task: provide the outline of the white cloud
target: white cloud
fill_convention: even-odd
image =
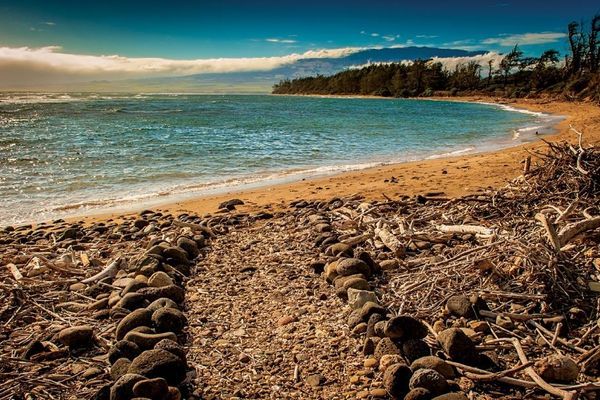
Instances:
[[[530,45],[550,43],[556,42],[567,36],[565,33],[557,32],[542,32],[540,33],[528,33],[507,35],[503,35],[499,37],[489,38],[485,39],[480,43],[489,45],[492,44],[496,44],[502,46],[514,46],[515,44],[524,45]]]
[[[379,35],[381,34],[374,32],[370,34],[370,36],[375,37],[381,36]]]
[[[78,82],[95,79],[115,79],[168,76],[178,76],[196,74],[259,71],[267,71],[308,58],[339,58],[364,49],[360,47],[351,47],[334,49],[312,50],[299,54],[272,57],[224,58],[177,60],[162,58],[133,58],[116,55],[103,55],[99,56],[63,53],[58,45],[39,48],[21,47],[17,48],[0,47],[0,87],[16,87],[20,85],[58,82]]]
[[[436,35],[416,35],[416,38],[427,39],[437,38],[440,36]]]
[[[498,53],[494,52],[489,52],[481,55],[462,57],[433,57],[429,63],[433,63],[440,62],[446,70],[454,70],[457,66],[466,64],[473,61],[478,63],[478,64],[485,69],[482,73],[488,72],[487,71],[489,61],[493,61],[492,69],[496,70],[504,56]]]
[[[276,43],[281,43],[290,44],[297,43],[297,40],[287,39],[272,38],[269,38],[265,39],[267,42]]]
[[[54,22],[50,21],[46,21],[42,23],[45,25],[52,26],[54,26],[57,24]]]
[[[394,41],[396,40],[396,36],[386,35],[384,35],[381,37],[387,41]]]

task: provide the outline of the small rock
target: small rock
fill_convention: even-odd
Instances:
[[[179,358],[170,352],[161,349],[157,350],[146,350],[133,360],[127,372],[144,376],[148,378],[164,377],[170,384],[176,385],[184,379],[186,366]]]
[[[387,392],[385,389],[379,388],[374,388],[376,389],[371,389],[369,393],[372,397],[376,398],[380,398],[387,397]]]
[[[297,319],[295,316],[287,315],[288,316],[284,316],[278,319],[277,324],[277,326],[281,327],[297,321]]]
[[[114,307],[126,309],[132,311],[141,308],[146,307],[147,303],[145,296],[135,292],[131,292],[133,293],[128,293],[123,296]]]
[[[186,361],[186,356],[184,348],[175,341],[168,339],[163,339],[154,345],[154,349],[156,350],[160,349],[168,351],[173,354],[180,358],[181,361],[185,363]]]
[[[390,365],[397,364],[403,364],[405,363],[403,358],[399,355],[395,354],[389,354],[381,356],[379,363],[379,371],[384,372]]]
[[[162,271],[158,271],[151,275],[148,279],[148,286],[153,287],[159,287],[168,286],[173,284],[173,280],[171,279],[169,275]]]
[[[432,396],[432,393],[426,389],[421,387],[417,387],[419,388],[412,389],[404,398],[404,400],[431,400]]]
[[[351,331],[352,336],[359,336],[367,331],[367,324],[363,322],[361,322],[352,329],[352,333]]]
[[[168,392],[169,388],[167,381],[163,378],[159,377],[160,378],[147,379],[137,382],[133,387],[133,394],[138,397],[146,398],[154,400],[161,400],[165,398],[165,394]]]
[[[131,362],[129,359],[125,358],[120,358],[114,362],[110,369],[110,375],[113,380],[116,380],[127,373]]]
[[[443,375],[447,379],[453,379],[456,377],[456,373],[453,367],[440,358],[435,356],[428,356],[417,359],[411,364],[411,368],[414,372],[420,369],[432,369],[438,372]]]
[[[433,395],[437,395],[442,394],[447,392],[449,388],[445,377],[438,372],[434,370],[430,369],[420,369],[415,371],[410,380],[409,385],[410,389],[414,389],[420,387],[424,388],[431,392]]]
[[[86,325],[79,326],[75,326],[64,329],[60,331],[58,335],[58,339],[61,343],[70,348],[78,348],[87,347],[92,344],[93,332],[93,327]]]
[[[513,321],[508,317],[503,316],[501,315],[497,315],[496,320],[496,324],[501,327],[508,330],[511,330],[515,328]]]
[[[431,355],[431,350],[427,344],[423,340],[419,339],[410,339],[402,343],[402,353],[406,359],[410,362],[412,362],[417,359]]]
[[[82,378],[86,379],[90,379],[95,377],[103,373],[102,369],[95,367],[89,367],[91,368],[87,368],[82,374]]]
[[[570,357],[566,356],[553,355],[535,363],[535,369],[543,379],[550,382],[569,383],[576,380],[580,372],[580,368]]]
[[[410,368],[404,364],[393,364],[385,370],[383,378],[383,386],[392,397],[397,398],[401,398],[409,392],[409,382],[411,378],[412,372]]]
[[[368,301],[361,307],[360,312],[361,321],[366,322],[368,321],[371,315],[375,314],[379,314],[385,316],[387,312],[387,309],[374,302]]]
[[[133,388],[136,383],[145,379],[142,375],[130,374],[129,373],[120,377],[112,386],[110,390],[110,400],[120,400],[129,399],[133,397]]]
[[[446,306],[447,310],[452,314],[459,317],[471,318],[474,314],[473,315],[472,305],[470,301],[466,296],[462,295],[456,295],[450,297],[447,301]]]
[[[391,318],[386,325],[384,331],[385,336],[395,339],[401,340],[416,339],[422,339],[426,337],[428,333],[427,327],[420,321],[408,315],[401,315]]]
[[[69,290],[72,291],[76,292],[80,292],[84,291],[87,287],[88,286],[83,283],[78,282],[73,284],[72,283],[69,287]]]
[[[152,313],[145,309],[136,309],[130,313],[121,320],[117,326],[116,331],[116,336],[117,340],[123,339],[125,335],[133,329],[140,326],[149,326],[151,323],[151,319]]]
[[[352,247],[344,243],[337,243],[330,246],[325,250],[325,254],[331,256],[338,257],[340,256],[351,257],[353,252]]]
[[[179,309],[176,303],[172,300],[168,298],[160,298],[156,300],[155,300],[145,308],[153,314],[156,311],[161,308],[168,308]]]
[[[157,332],[159,333],[168,332],[173,332],[177,334],[181,332],[186,323],[186,319],[182,312],[176,309],[172,308],[160,308],[153,313],[151,319]]]
[[[378,364],[378,360],[374,358],[369,358],[365,360],[363,364],[365,368],[375,368]]]
[[[162,340],[167,339],[177,342],[177,336],[173,332],[155,333],[147,333],[136,331],[129,331],[124,339],[135,343],[140,349],[144,350],[151,349],[158,343]]]
[[[399,268],[399,264],[398,260],[393,259],[391,260],[385,260],[380,262],[380,266],[383,271],[395,270]]]
[[[321,386],[325,379],[324,378],[321,374],[311,374],[313,375],[309,375],[306,379],[307,384],[313,387],[316,387]]]
[[[453,360],[460,362],[469,363],[475,360],[478,354],[474,344],[468,336],[459,328],[449,328],[439,333],[438,337],[438,341],[446,354]]]
[[[177,285],[169,285],[167,286],[142,288],[137,292],[144,295],[148,301],[152,302],[158,299],[163,298],[168,298],[178,304],[182,303],[185,297],[185,290]]]
[[[243,363],[247,363],[252,360],[251,359],[248,355],[244,353],[240,353],[238,357],[238,360]]]
[[[193,240],[189,238],[185,237],[179,237],[177,240],[177,246],[178,246],[187,252],[191,259],[194,259],[199,255],[200,251],[199,251],[197,243]]]
[[[402,355],[400,347],[389,338],[385,337],[378,341],[375,348],[374,353],[374,359],[380,360],[382,356],[387,355]]]
[[[362,307],[365,303],[369,302],[378,303],[377,297],[373,291],[356,289],[358,288],[349,287],[347,290],[348,304],[354,309],[358,309]]]
[[[139,355],[141,351],[138,346],[134,343],[129,341],[121,340],[114,344],[109,350],[108,355],[108,361],[112,364],[120,358],[124,358],[132,360],[138,355]]]
[[[434,397],[432,400],[468,400],[467,396],[462,392],[455,392],[453,393],[449,393],[443,394],[439,396]]]
[[[353,275],[358,274],[362,274],[366,277],[370,277],[370,269],[367,264],[363,261],[359,259],[353,258],[346,258],[338,261],[336,267],[336,271],[338,275],[345,276]]]

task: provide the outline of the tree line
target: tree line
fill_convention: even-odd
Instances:
[[[567,34],[569,52],[562,61],[559,52],[553,49],[546,50],[538,57],[525,57],[517,43],[511,51],[504,55],[498,63],[491,59],[484,66],[475,61],[460,64],[450,70],[443,67],[442,63],[431,60],[417,60],[407,63],[388,63],[374,64],[358,69],[349,69],[330,76],[317,75],[317,76],[283,80],[273,86],[273,93],[278,94],[364,95],[370,95],[390,97],[413,97],[439,95],[459,95],[480,94],[511,97],[520,97],[541,95],[564,96],[571,98],[585,98],[600,101],[600,15],[595,15],[588,26],[581,22],[573,22],[568,25]]]

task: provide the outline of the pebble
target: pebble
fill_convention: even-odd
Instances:
[[[395,354],[386,354],[388,355],[384,355],[380,358],[379,365],[379,371],[383,372],[391,365],[396,364],[400,364],[404,363],[404,360],[402,356]]]
[[[160,349],[168,351],[173,354],[180,358],[181,361],[186,362],[186,356],[184,348],[175,341],[168,339],[163,339],[154,345],[154,349],[156,350]]]
[[[113,380],[116,380],[127,373],[131,362],[129,359],[125,358],[121,358],[116,360],[113,364],[110,369],[110,375]]]
[[[162,271],[160,271],[153,273],[148,279],[148,286],[153,287],[159,287],[168,286],[173,284],[173,281],[169,275]]]
[[[358,288],[349,287],[347,290],[348,303],[352,309],[358,309],[362,307],[365,303],[369,302],[378,303],[377,297],[373,291],[365,290],[361,290]]]
[[[391,339],[386,337],[381,339],[376,345],[374,352],[374,359],[380,360],[382,356],[387,355],[402,355],[401,350],[398,345],[391,340]]]
[[[144,295],[148,301],[152,302],[157,299],[166,297],[178,304],[182,303],[185,297],[185,293],[184,289],[176,285],[167,285],[169,286],[155,287],[149,287],[141,289],[137,292]]]
[[[123,318],[118,324],[115,332],[117,340],[120,340],[124,338],[126,334],[135,328],[141,326],[149,326],[151,322],[152,313],[145,309],[138,309],[133,311]]]
[[[371,389],[369,393],[372,397],[379,398],[387,397],[387,392],[385,389],[379,388],[374,388],[376,389]]]
[[[374,302],[368,301],[361,307],[360,312],[360,317],[361,321],[366,322],[368,321],[371,315],[375,314],[379,314],[385,316],[387,312],[387,309]]]
[[[399,264],[398,260],[392,259],[390,260],[384,260],[379,263],[381,268],[383,271],[387,271],[394,270],[399,268]]]
[[[116,361],[121,358],[125,358],[131,360],[133,360],[141,351],[138,346],[134,343],[126,340],[121,340],[114,344],[109,350],[108,357],[109,363],[113,364]]]
[[[366,277],[370,277],[370,269],[368,265],[363,261],[359,259],[353,258],[346,258],[338,261],[336,265],[336,271],[338,275],[344,276],[348,276],[358,274],[362,274]]]
[[[469,318],[473,316],[473,311],[471,302],[467,296],[461,295],[456,295],[450,297],[447,301],[446,306],[447,310],[452,314],[459,317],[464,317]]]
[[[320,374],[311,374],[313,375],[309,375],[306,379],[307,384],[313,387],[316,387],[321,386],[324,381],[325,381],[324,377]]]
[[[143,376],[129,373],[120,377],[112,386],[110,390],[110,400],[127,400],[133,398],[133,388],[136,383],[145,379]]]
[[[164,378],[158,377],[159,378],[148,379],[142,380],[136,383],[133,387],[133,394],[138,397],[147,398],[153,400],[162,400],[165,398],[165,394],[169,392],[169,386],[167,382]]]
[[[66,328],[60,331],[58,335],[58,339],[62,344],[71,348],[78,348],[87,347],[92,344],[93,332],[93,327],[86,325],[82,325]]]
[[[178,307],[176,303],[172,300],[168,298],[160,298],[156,300],[155,300],[145,308],[153,314],[156,311],[161,308],[169,308],[178,309]]]
[[[569,383],[576,380],[580,372],[580,367],[568,356],[553,355],[535,363],[535,369],[543,379],[550,382]]]
[[[474,344],[468,336],[459,328],[450,328],[443,331],[438,334],[438,341],[444,351],[451,359],[459,362],[470,363],[476,358],[477,352]]]
[[[428,330],[426,326],[420,321],[408,315],[399,315],[388,320],[384,330],[385,336],[398,340],[421,339],[427,336]]]
[[[165,350],[160,349],[156,350],[146,350],[133,360],[127,372],[141,375],[150,378],[164,377],[170,384],[178,384],[184,379],[185,375],[186,365],[180,358]]]
[[[143,350],[152,349],[156,344],[162,340],[167,339],[177,342],[177,336],[173,332],[155,333],[147,333],[136,331],[131,331],[125,336],[125,340],[131,341],[138,345],[139,348]]]
[[[173,332],[177,334],[181,332],[186,323],[186,319],[182,312],[177,309],[164,307],[160,308],[153,313],[151,319],[157,332],[161,333],[166,332]]]
[[[434,356],[428,356],[417,359],[411,364],[411,368],[414,372],[420,369],[432,369],[443,375],[447,379],[454,379],[456,375],[455,369],[445,361],[438,357]]]
[[[420,369],[415,371],[411,378],[409,382],[409,388],[414,389],[420,387],[424,388],[431,392],[432,394],[437,395],[442,394],[447,392],[449,388],[445,377],[438,372],[432,369]]]
[[[288,316],[284,316],[278,319],[277,324],[277,326],[281,327],[297,321],[297,319],[295,316],[287,315]]]
[[[385,369],[383,380],[383,386],[392,397],[401,398],[409,391],[409,383],[412,373],[411,369],[404,364],[394,364]]]
[[[431,350],[427,344],[423,340],[419,339],[410,339],[402,343],[401,350],[402,348],[402,353],[407,360],[411,362],[422,357],[428,356],[431,354]]]
[[[363,364],[365,368],[373,368],[377,367],[378,363],[378,360],[374,358],[369,358],[365,360],[364,360]]]
[[[95,367],[92,367],[88,368],[84,371],[83,372],[81,376],[85,379],[90,379],[95,377],[103,373],[103,370],[99,368]]]
[[[191,259],[194,259],[199,255],[200,251],[199,251],[197,243],[193,240],[186,237],[179,237],[177,240],[177,246],[185,250]]]

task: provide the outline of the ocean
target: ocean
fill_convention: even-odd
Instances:
[[[258,95],[120,94],[56,94],[2,93],[0,97],[0,226],[33,222],[148,204],[221,191],[369,167],[383,164],[492,150],[536,139],[536,132],[547,133],[558,117],[496,105],[438,101],[395,99],[305,97]]]

